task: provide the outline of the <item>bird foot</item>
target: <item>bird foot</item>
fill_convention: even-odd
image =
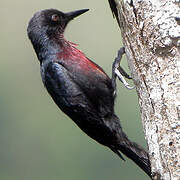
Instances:
[[[125,49],[123,46],[118,52],[118,56],[116,57],[114,63],[113,61],[112,70],[112,83],[114,87],[115,90],[116,88],[116,80],[117,76],[118,78],[124,85],[127,89],[133,89],[136,87],[134,86],[130,86],[128,82],[124,79],[126,78],[129,79],[132,79],[132,77],[130,77],[120,65],[120,63],[122,59],[123,54],[125,54]]]

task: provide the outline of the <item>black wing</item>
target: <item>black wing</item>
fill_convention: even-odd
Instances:
[[[102,69],[101,67],[91,61],[97,68],[91,68],[89,71],[84,69],[85,68],[78,67],[78,64],[69,66],[65,64],[61,64],[61,62],[57,62],[66,69],[69,76],[73,82],[86,97],[92,105],[95,110],[96,108],[96,110],[100,117],[104,117],[111,116],[114,112],[114,97],[113,95],[114,91],[111,80]]]
[[[44,72],[43,74],[42,72],[42,78],[45,86],[51,96],[55,102],[63,111],[68,108],[74,106],[83,106],[87,104],[90,104],[90,102],[85,102],[87,101],[83,93],[80,89],[77,84],[73,82],[73,81],[69,75],[69,72],[62,66],[57,63],[53,63],[51,62],[45,67]]]
[[[112,143],[113,135],[111,127],[107,126],[104,120],[105,119],[101,117],[101,113],[94,106],[94,102],[91,101],[91,99],[98,98],[96,94],[96,97],[86,97],[94,92],[84,93],[87,89],[82,89],[88,86],[83,84],[82,79],[76,83],[75,78],[66,68],[61,65],[57,63],[49,63],[45,69],[44,73],[42,73],[42,76],[44,84],[54,101],[62,111],[70,117],[84,132],[97,141],[102,144]],[[89,86],[88,84],[89,91],[94,91]],[[99,88],[101,88],[101,84],[100,86]],[[102,84],[102,82],[99,83]]]

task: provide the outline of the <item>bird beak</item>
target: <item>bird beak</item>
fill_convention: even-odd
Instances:
[[[88,11],[90,9],[83,9],[81,10],[73,11],[65,14],[69,21],[82,14]]]

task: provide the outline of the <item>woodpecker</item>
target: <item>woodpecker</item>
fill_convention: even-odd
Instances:
[[[64,37],[64,32],[67,25],[71,20],[88,11],[88,9],[84,9],[66,13],[60,11],[55,9],[47,9],[35,13],[29,22],[27,30],[28,36],[33,46],[40,63],[41,74],[42,80],[46,89],[58,107],[77,124],[77,126],[89,136],[101,144],[109,148],[121,158],[124,160],[122,153],[136,163],[145,173],[151,177],[151,171],[148,153],[136,143],[130,141],[122,129],[119,118],[115,115],[114,108],[116,85],[115,80],[119,72],[123,72],[122,67],[118,70],[117,63],[121,60],[117,58],[113,67],[113,75],[111,79],[102,68],[88,58],[84,53],[77,49],[76,44],[66,40]],[[125,52],[123,47],[119,52],[120,57]],[[119,79],[124,82],[122,78]]]

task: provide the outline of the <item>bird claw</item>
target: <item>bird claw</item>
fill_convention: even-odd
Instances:
[[[122,56],[125,52],[125,48],[123,46],[118,52],[118,56],[116,57],[114,63],[113,61],[112,72],[112,80],[114,88],[116,88],[116,81],[115,83],[117,76],[119,80],[123,83],[126,88],[130,90],[135,88],[135,86],[130,86],[128,82],[125,79],[125,78],[132,79],[132,77],[130,77],[120,65],[120,64],[122,57]]]
[[[116,67],[115,72],[115,73],[120,81],[123,83],[126,88],[130,90],[135,88],[135,86],[130,86],[129,84],[125,79],[118,69]]]

